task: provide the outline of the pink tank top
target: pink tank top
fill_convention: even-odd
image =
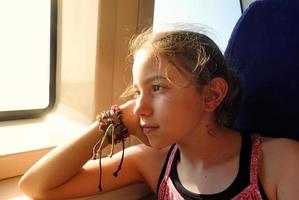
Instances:
[[[233,200],[262,200],[262,198],[258,185],[258,161],[259,155],[261,151],[261,136],[255,133],[252,137],[253,143],[252,148],[250,168],[250,185],[245,188],[245,189],[232,199]],[[168,161],[166,169],[165,174],[161,182],[158,193],[158,199],[161,200],[183,200],[183,198],[176,189],[170,177],[169,177],[172,164],[175,154],[178,148],[176,144],[172,151]]]

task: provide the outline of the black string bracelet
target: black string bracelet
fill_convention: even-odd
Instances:
[[[102,146],[105,140],[109,140],[108,141],[111,145],[111,150],[109,155],[110,159],[113,156],[114,152],[114,144],[116,144],[120,142],[122,142],[122,155],[120,163],[117,170],[112,174],[116,177],[117,177],[119,172],[122,168],[123,163],[124,159],[125,143],[125,138],[128,137],[128,131],[121,119],[121,112],[118,106],[113,106],[110,111],[105,111],[101,113],[102,114],[97,116],[97,120],[100,124],[100,129],[104,131],[105,131],[105,133],[101,139],[94,145],[93,150],[93,159],[99,159],[99,183],[98,188],[101,193],[102,191],[102,184],[103,172],[101,160],[102,158]]]
[[[123,160],[124,160],[125,144],[124,139],[122,139],[122,155],[120,163],[117,170],[112,174],[116,177],[117,177],[119,172],[122,168]],[[101,149],[100,151],[99,164],[99,168],[100,172],[99,170],[100,174],[99,172],[100,177],[99,179],[99,183],[98,187],[100,192],[102,191],[102,180],[103,172],[101,163],[102,151]]]
[[[123,163],[124,157],[125,147],[124,138],[122,138],[122,155],[120,163],[117,170],[112,174],[116,177],[117,177],[119,172],[121,169]]]

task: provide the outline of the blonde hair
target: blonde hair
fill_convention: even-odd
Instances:
[[[133,38],[130,43],[129,56],[133,62],[135,54],[141,49],[143,49],[149,52],[159,60],[159,56],[165,58],[170,62],[181,72],[190,76],[192,79],[199,87],[208,84],[214,77],[221,77],[226,80],[229,86],[229,90],[223,101],[215,111],[216,120],[219,125],[225,127],[231,127],[239,109],[241,98],[241,90],[239,78],[231,66],[226,61],[222,53],[216,44],[207,36],[198,32],[194,32],[185,30],[179,30],[160,32],[153,32],[151,27],[150,28]],[[124,94],[129,94],[130,88],[129,87]]]

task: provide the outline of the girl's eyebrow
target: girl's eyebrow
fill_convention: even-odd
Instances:
[[[166,77],[157,75],[158,76],[153,76],[145,79],[143,82],[145,84],[156,81],[167,80],[167,78]],[[137,86],[135,82],[133,85],[133,87],[135,87],[136,89]]]

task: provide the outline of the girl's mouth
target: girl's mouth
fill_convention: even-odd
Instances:
[[[150,134],[157,129],[159,128],[156,126],[143,126],[141,127],[143,132],[143,133],[147,135],[148,134]]]

